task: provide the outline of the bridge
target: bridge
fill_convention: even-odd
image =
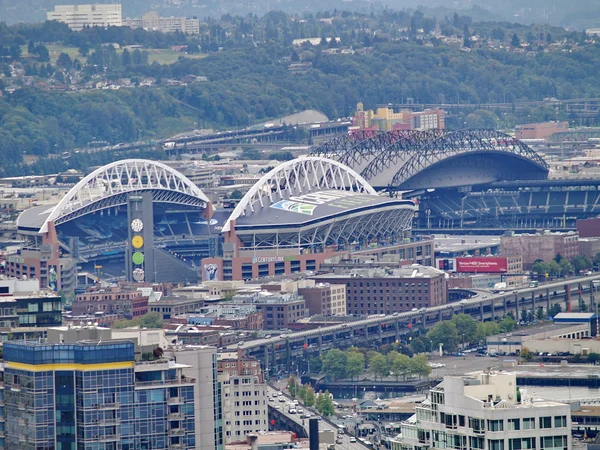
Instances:
[[[582,302],[585,296],[589,297],[591,304],[595,306],[599,288],[592,281],[600,281],[600,273],[589,276],[568,279],[542,284],[535,288],[527,288],[516,291],[485,295],[481,293],[464,301],[408,312],[360,320],[354,322],[330,326],[273,337],[248,341],[238,345],[229,346],[226,351],[234,351],[240,348],[261,361],[265,374],[270,375],[281,369],[289,371],[293,362],[297,361],[298,370],[308,370],[308,357],[317,355],[332,348],[344,348],[353,346],[380,345],[396,342],[411,331],[409,326],[422,324],[427,330],[440,320],[449,320],[454,314],[465,313],[480,321],[492,320],[504,316],[511,310],[517,318],[522,308],[530,310],[541,307],[547,310],[555,303],[562,303],[563,310],[570,311],[573,302]]]

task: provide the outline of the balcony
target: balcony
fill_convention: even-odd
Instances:
[[[174,429],[170,429],[169,431],[169,435],[172,436],[181,436],[185,434],[185,429],[181,428],[176,428]]]
[[[182,404],[184,403],[184,399],[181,397],[172,397],[167,400],[167,404],[171,405],[178,404]]]
[[[171,413],[170,415],[169,413],[168,419],[172,421],[178,420],[182,420],[183,418],[183,414],[181,413]]]
[[[169,450],[184,450],[187,448],[182,444],[173,444],[169,446]]]
[[[26,405],[23,403],[18,403],[18,405],[17,405],[19,410],[24,411],[26,410]]]
[[[120,405],[119,403],[102,403],[104,404],[99,404],[94,407],[97,409],[106,410],[119,409]]]
[[[112,435],[107,435],[99,436],[98,438],[98,442],[102,442],[119,441],[120,439],[120,435],[114,434]]]

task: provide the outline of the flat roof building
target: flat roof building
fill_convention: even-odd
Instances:
[[[459,377],[445,376],[443,382],[431,389],[427,399],[420,405],[416,407],[416,414],[401,424],[401,434],[391,441],[391,450],[417,450],[425,448],[445,448],[491,450],[537,449],[544,450],[572,450],[570,405],[557,402],[539,399],[527,395],[526,390],[517,387],[515,373],[483,373],[475,377]]]
[[[79,31],[86,27],[92,27],[96,26],[101,27],[117,26],[118,27],[122,26],[122,19],[121,4],[85,4],[83,5],[54,5],[54,11],[47,12],[47,20],[52,21],[57,21],[65,23],[74,31]]]
[[[319,275],[312,277],[317,283],[346,284],[347,314],[356,315],[389,314],[445,304],[447,302],[446,279],[445,273],[432,267],[422,266],[415,264],[398,269],[388,270],[382,269],[360,270],[353,270],[344,274],[331,274]]]

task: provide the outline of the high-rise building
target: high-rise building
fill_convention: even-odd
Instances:
[[[27,450],[122,449],[201,449],[214,447],[200,445],[197,439],[198,425],[196,403],[199,393],[215,381],[211,373],[202,383],[188,374],[194,373],[192,366],[164,358],[158,353],[153,361],[135,361],[135,343],[131,341],[105,340],[72,341],[72,330],[58,329],[55,334],[59,342],[8,342],[4,344],[4,410],[0,409],[5,428],[4,442],[0,441],[0,448],[11,448]],[[96,334],[110,335],[110,330],[92,328],[77,330],[80,336]]]
[[[122,21],[121,4],[86,4],[84,5],[55,5],[54,10],[47,13],[47,20],[52,21],[52,20],[65,23],[73,30],[77,31],[81,30],[85,27],[91,27],[96,26],[100,27],[117,26],[122,26]]]
[[[175,352],[174,356],[178,363],[182,363],[188,366],[183,371],[184,375],[194,378],[198,382],[193,401],[195,413],[196,449],[207,449],[224,450],[223,431],[221,385],[217,378],[217,355],[216,348],[211,346],[189,346]]]
[[[571,429],[572,424],[570,406],[559,402],[535,399],[516,386],[516,375],[509,373],[483,373],[478,378],[445,377],[442,383],[430,390],[428,399],[416,408],[416,414],[401,424],[401,436],[391,441],[391,450],[417,450],[433,448],[442,449],[481,450],[572,450]]]
[[[338,284],[319,283],[314,285],[298,289],[298,294],[304,297],[310,315],[335,315],[346,316],[346,289],[344,285]]]
[[[228,353],[220,353],[218,357],[218,377],[222,390],[223,430],[225,444],[244,441],[249,433],[259,433],[268,431],[268,424],[267,387],[264,381],[260,362],[253,358],[244,356],[241,351]]]

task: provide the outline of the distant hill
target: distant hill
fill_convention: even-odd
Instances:
[[[581,30],[592,27],[597,27],[600,22],[600,10],[597,0],[530,0],[526,2],[519,0],[380,0],[369,2],[362,0],[329,0],[325,3],[321,0],[249,0],[242,2],[238,0],[183,0],[176,2],[166,0],[153,2],[150,7],[148,0],[122,0],[123,12],[124,16],[132,17],[139,16],[152,8],[164,15],[195,17],[202,19],[209,17],[219,18],[224,14],[241,15],[253,14],[262,15],[273,10],[279,10],[289,13],[300,13],[338,10],[357,11],[368,13],[385,9],[421,8],[427,15],[451,14],[455,11],[473,17],[474,21],[489,20],[498,20],[516,22],[526,24],[537,23],[561,26],[571,30]],[[21,22],[37,22],[45,20],[47,12],[56,4],[56,0],[0,0],[0,20],[10,24]],[[79,4],[91,3],[89,0],[66,0],[60,3]]]

